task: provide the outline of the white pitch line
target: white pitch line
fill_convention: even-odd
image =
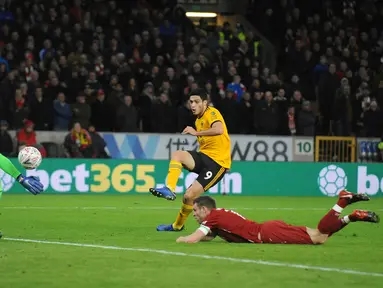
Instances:
[[[96,207],[66,206],[7,206],[1,207],[0,205],[0,209],[5,209],[16,210],[20,209],[21,210],[25,209],[38,210],[74,210],[78,209],[91,210],[118,210],[128,209],[133,210],[179,210],[179,207],[159,206],[152,206],[154,207],[149,206],[143,207],[144,206],[136,207],[132,206],[122,207]],[[226,209],[239,210],[273,210],[294,211],[298,210],[303,211],[315,211],[330,210],[327,208],[299,208],[277,207],[273,208],[259,207],[239,207],[235,208],[228,208]]]
[[[11,241],[33,243],[45,244],[80,247],[93,248],[108,250],[130,251],[135,252],[143,252],[155,254],[161,254],[175,256],[179,256],[199,258],[213,260],[221,260],[230,262],[245,263],[268,266],[285,267],[289,268],[304,269],[319,271],[334,272],[344,274],[348,274],[364,276],[383,277],[383,273],[367,272],[347,269],[333,268],[329,267],[313,266],[289,263],[249,259],[235,258],[229,257],[208,255],[196,254],[163,250],[152,249],[148,248],[134,248],[114,246],[108,246],[92,244],[88,244],[68,242],[60,242],[54,241],[38,240],[15,238],[4,238],[4,240]]]
[[[19,210],[78,210],[76,209],[83,210],[115,210],[119,208],[115,207],[86,207],[77,206],[69,207],[61,206],[63,207],[58,206],[54,207],[55,206],[9,206],[1,207],[0,205],[0,209]]]
[[[102,206],[98,207],[96,206],[92,207],[84,206],[85,207],[79,206],[7,206],[1,207],[0,205],[0,209],[15,210],[122,210],[126,209],[133,210],[179,210],[179,207],[159,206],[137,206],[139,207],[129,206],[124,207]],[[226,208],[233,210],[247,210],[270,211],[326,211],[332,208],[305,208],[299,207],[301,208],[285,207],[237,207],[235,208]],[[383,211],[383,209],[374,209],[374,211]]]

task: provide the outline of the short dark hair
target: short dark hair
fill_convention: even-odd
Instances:
[[[197,198],[192,202],[200,207],[207,207],[208,209],[212,209],[216,208],[216,203],[214,199],[212,197],[208,196],[201,196]]]
[[[203,101],[206,100],[207,102],[208,98],[207,93],[204,89],[199,88],[197,89],[192,90],[189,94],[189,99],[192,96],[200,96],[200,97]]]

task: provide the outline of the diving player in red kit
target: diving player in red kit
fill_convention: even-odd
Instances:
[[[369,222],[378,223],[380,219],[378,215],[372,211],[356,210],[349,215],[339,218],[340,214],[345,207],[355,202],[371,200],[366,194],[355,194],[345,191],[341,191],[337,203],[320,221],[316,229],[303,226],[294,226],[279,220],[274,220],[258,223],[247,219],[241,215],[233,211],[220,208],[216,208],[216,204],[214,199],[208,196],[202,196],[194,200],[193,210],[193,214],[200,226],[194,233],[188,236],[178,237],[177,242],[182,243],[195,243],[201,241],[208,241],[214,239],[217,235],[228,242],[241,243],[259,243],[282,244],[323,244],[330,236],[343,228],[351,222]]]

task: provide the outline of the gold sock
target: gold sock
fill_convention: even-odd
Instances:
[[[171,160],[169,166],[168,174],[167,179],[167,187],[173,192],[175,192],[178,179],[182,171],[182,165],[180,162],[173,160]]]
[[[193,205],[183,204],[177,217],[176,220],[173,224],[173,228],[178,230],[182,228],[188,217],[193,210]]]

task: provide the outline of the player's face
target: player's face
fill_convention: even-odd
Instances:
[[[202,206],[201,207],[196,204],[194,204],[193,207],[193,215],[196,220],[200,225],[206,217],[209,213],[209,211],[206,207]]]
[[[196,96],[192,95],[191,97],[190,95],[189,101],[192,113],[196,116],[198,117],[202,115],[204,112],[207,106],[207,100],[203,101],[200,96]]]

